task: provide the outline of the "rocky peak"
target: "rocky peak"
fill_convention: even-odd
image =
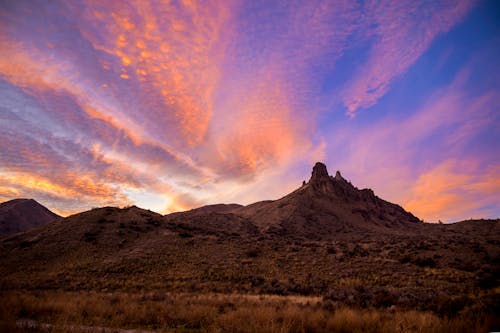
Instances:
[[[326,165],[320,162],[317,162],[314,166],[313,168],[311,177],[310,182],[314,183],[323,180],[327,180],[330,178],[329,177]]]

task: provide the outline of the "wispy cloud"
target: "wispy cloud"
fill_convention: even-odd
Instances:
[[[354,116],[358,109],[371,107],[383,96],[387,93],[392,82],[406,72],[430,46],[437,36],[448,31],[460,21],[476,2],[472,0],[456,2],[440,1],[429,2],[388,0],[386,1],[367,1],[364,6],[366,25],[362,27],[362,37],[368,37],[371,45],[367,61],[357,69],[352,80],[347,84],[342,95],[343,100],[350,116]]]
[[[13,196],[49,197],[48,201],[52,206],[60,211],[69,206],[67,198],[74,198],[74,211],[102,204],[126,204],[130,202],[123,193],[122,189],[139,188],[146,188],[159,194],[170,197],[170,201],[178,203],[176,209],[191,207],[194,201],[187,203],[174,199],[178,196],[187,197],[180,189],[175,189],[166,182],[157,178],[154,173],[160,170],[170,170],[175,172],[177,178],[187,177],[191,179],[200,177],[195,171],[176,166],[176,160],[160,148],[143,144],[136,145],[120,132],[97,119],[88,118],[68,96],[60,100],[53,101],[48,94],[44,95],[51,111],[49,115],[44,117],[48,112],[33,100],[25,99],[21,109],[10,103],[23,99],[24,95],[11,89],[4,82],[0,96],[2,97],[0,121],[1,128],[0,139],[4,145],[0,154],[2,184],[19,191],[6,191],[6,199]],[[64,116],[60,117],[57,111],[64,111]],[[55,116],[56,124],[50,118]]]
[[[358,127],[336,128],[331,136],[328,150],[339,152],[340,157],[334,158],[330,157],[332,164],[350,172],[346,175],[358,180],[361,186],[374,187],[381,196],[399,203],[423,219],[436,222],[438,218],[448,222],[458,218],[468,218],[465,213],[481,216],[478,212],[487,212],[492,216],[498,208],[495,197],[500,193],[495,179],[500,177],[498,166],[500,161],[495,155],[481,155],[477,151],[473,156],[468,145],[485,132],[498,132],[498,118],[495,113],[499,106],[499,94],[491,87],[486,87],[479,93],[472,94],[468,92],[474,83],[473,78],[470,74],[472,63],[457,74],[454,80],[447,86],[437,91],[426,101],[407,116],[389,115],[375,123]],[[488,211],[487,206],[496,207]]]

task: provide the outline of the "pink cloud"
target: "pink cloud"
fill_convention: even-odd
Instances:
[[[353,78],[346,86],[342,94],[342,98],[350,116],[354,116],[358,109],[373,106],[377,100],[386,94],[392,82],[408,70],[430,46],[436,37],[443,33],[448,31],[459,22],[472,7],[476,1],[444,2],[437,2],[423,3],[416,1],[368,1],[365,6],[368,22],[375,27],[365,27],[365,33],[373,39],[367,62],[358,68]]]
[[[222,77],[218,85],[219,92],[209,130],[206,159],[215,171],[223,176],[233,175],[245,181],[264,175],[270,166],[283,171],[299,156],[307,158],[310,154],[314,154],[310,138],[314,132],[315,121],[320,109],[312,103],[321,83],[308,72],[313,65],[317,66],[324,57],[325,48],[329,49],[328,58],[325,67],[331,69],[348,44],[348,38],[357,27],[356,19],[360,12],[357,2],[333,1],[312,1],[282,4],[256,1],[239,9],[246,12],[234,23],[239,35],[228,45]]]
[[[333,130],[334,134],[328,139],[328,150],[342,152],[340,156],[330,157],[330,164],[347,171],[344,176],[354,179],[358,186],[373,188],[378,195],[400,204],[425,220],[435,221],[439,219],[446,221],[469,218],[467,212],[477,217],[483,212],[487,216],[491,216],[495,212],[487,211],[486,206],[496,205],[495,196],[500,195],[495,177],[498,177],[498,160],[493,156],[481,156],[478,151],[472,157],[466,145],[495,123],[495,112],[498,108],[499,93],[490,89],[473,95],[468,93],[468,88],[472,81],[470,74],[472,64],[460,71],[448,86],[437,91],[407,117],[391,115],[367,126],[340,127]],[[431,190],[434,181],[436,188]]]
[[[404,205],[409,210],[428,221],[436,222],[442,219],[444,223],[467,218],[481,218],[485,216],[491,216],[497,212],[487,208],[489,204],[496,202],[500,191],[500,166],[491,166],[482,171],[475,163],[452,160],[448,160],[420,175],[411,188],[409,197]]]

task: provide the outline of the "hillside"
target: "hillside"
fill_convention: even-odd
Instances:
[[[466,221],[449,225],[424,223],[401,207],[376,197],[371,190],[358,190],[337,173],[335,177],[329,176],[324,165],[317,164],[308,183],[280,199],[247,205],[214,205],[164,216],[134,206],[122,209],[110,207],[98,208],[55,221],[43,227],[0,239],[0,289],[4,291],[27,290],[51,290],[135,293],[139,292],[299,295],[315,296],[338,305],[383,308],[395,306],[453,316],[467,308],[496,311],[499,303],[500,220]]]
[[[0,204],[0,235],[10,234],[26,230],[35,227],[41,226],[60,218],[60,216],[52,212],[48,209],[32,199],[14,199]]]

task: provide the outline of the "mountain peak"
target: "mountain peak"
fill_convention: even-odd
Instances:
[[[0,204],[0,235],[15,233],[17,232],[26,230],[30,228],[46,224],[60,218],[60,216],[54,213],[33,199],[28,199],[22,198],[20,199],[15,199],[1,203]]]
[[[314,166],[313,168],[311,177],[310,182],[317,182],[324,179],[329,179],[329,176],[326,165],[320,162],[317,162]]]

